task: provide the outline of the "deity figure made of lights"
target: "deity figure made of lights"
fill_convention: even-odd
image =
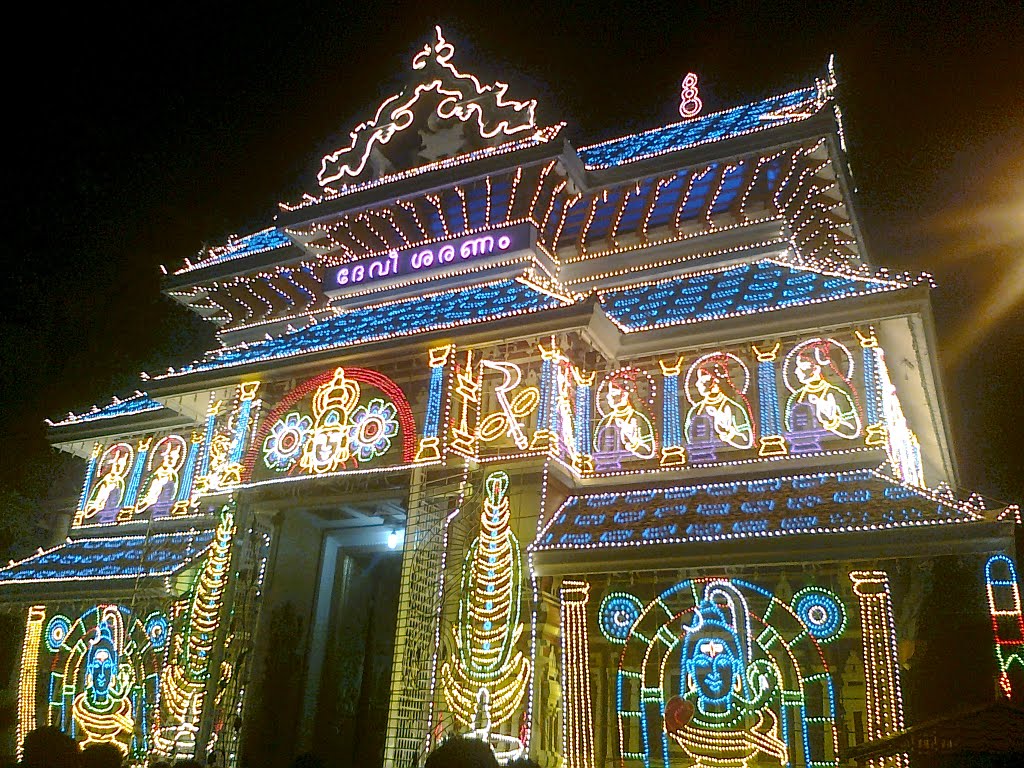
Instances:
[[[699,358],[688,370],[686,380],[686,395],[690,405],[685,421],[685,435],[691,463],[715,462],[718,450],[724,448],[747,449],[752,447],[755,439],[751,406],[746,395],[750,379],[748,368],[735,355],[724,353],[713,353]],[[743,380],[735,382],[730,369],[740,372]]]
[[[125,497],[126,489],[126,478],[131,467],[134,453],[130,445],[119,443],[106,449],[99,461],[99,477],[89,494],[83,513],[83,519],[87,520],[96,517],[96,522],[103,523],[114,522],[120,510],[120,506]]]
[[[780,738],[778,717],[768,705],[769,699],[778,696],[778,674],[768,662],[752,660],[751,628],[744,597],[727,582],[712,582],[706,586],[703,601],[694,609],[692,621],[682,627],[684,634],[680,664],[681,691],[667,702],[665,712],[666,731],[698,765],[710,768],[742,768],[758,753],[775,758],[784,766],[788,761],[787,746]]]
[[[821,440],[835,437],[851,440],[861,436],[862,426],[856,390],[852,382],[854,363],[850,350],[834,339],[813,338],[798,345],[787,355],[783,369],[784,381],[790,393],[785,410],[785,425],[792,452],[797,453],[821,451]]]
[[[314,419],[312,436],[305,444],[299,463],[306,471],[316,474],[337,471],[351,456],[349,436],[352,428],[351,416],[360,398],[360,387],[358,383],[345,377],[344,369],[338,368],[330,382],[320,387],[313,396],[312,409]]]
[[[607,375],[598,386],[597,407],[600,417],[594,435],[594,452],[595,468],[599,471],[620,468],[623,461],[652,459],[658,449],[653,426],[647,411],[654,398],[654,386],[649,376],[634,368],[621,368]],[[646,397],[641,394],[644,387],[648,391]]]
[[[627,592],[611,592],[602,600],[597,622],[608,642],[622,646],[616,682],[616,700],[621,766],[643,763],[646,768],[670,768],[677,765],[694,765],[700,768],[745,768],[774,765],[838,766],[835,689],[821,646],[842,636],[846,626],[846,609],[836,594],[821,586],[805,586],[784,602],[763,586],[739,579],[708,577],[678,582],[646,602]]]
[[[469,547],[463,568],[458,620],[452,627],[455,651],[452,658],[443,664],[440,675],[441,685],[448,707],[458,722],[468,730],[466,735],[489,743],[503,764],[523,754],[525,739],[518,735],[499,733],[499,727],[512,723],[524,700],[531,676],[532,664],[519,647],[524,628],[521,618],[523,567],[519,541],[510,528],[509,476],[501,471],[489,474],[485,481],[485,496],[480,517],[480,534]]]
[[[131,665],[121,663],[120,639],[123,634],[119,613],[115,607],[106,612],[88,643],[84,661],[84,690],[75,697],[72,707],[72,715],[76,725],[85,735],[85,741],[92,743],[112,743],[123,753],[127,755],[135,726],[131,702],[129,696],[133,683]]]
[[[143,618],[124,605],[101,604],[91,606],[74,619],[58,610],[48,615],[45,606],[39,606],[39,621],[47,620],[38,652],[31,654],[21,670],[21,692],[47,690],[44,700],[47,707],[46,722],[66,732],[82,744],[110,743],[130,760],[141,761],[150,750],[153,724],[159,719],[158,706],[160,699],[159,668],[168,636],[168,618],[158,609]]]
[[[154,519],[168,515],[174,503],[180,480],[179,474],[188,450],[184,439],[177,435],[169,435],[158,442],[149,459],[152,471],[134,508],[137,515],[148,510]],[[159,461],[155,468],[151,466]]]

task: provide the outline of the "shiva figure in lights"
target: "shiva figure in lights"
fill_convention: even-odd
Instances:
[[[750,768],[755,765],[805,766],[815,768],[838,765],[835,690],[821,646],[842,636],[846,626],[846,610],[839,598],[825,587],[807,586],[785,602],[757,584],[738,579],[702,578],[678,582],[647,602],[621,591],[605,596],[597,619],[603,635],[610,643],[622,646],[615,690],[621,765],[656,768],[693,764],[702,768]]]
[[[168,435],[161,440],[150,455],[151,465],[158,456],[160,462],[149,478],[135,507],[136,514],[149,510],[153,518],[166,516],[174,503],[180,480],[179,473],[187,453],[187,446],[184,439],[177,435]]]
[[[852,440],[861,434],[862,426],[856,399],[856,391],[851,381],[853,373],[853,358],[848,349],[833,339],[814,338],[797,345],[786,358],[783,370],[785,384],[790,392],[785,411],[786,432],[794,444],[794,452],[820,448],[814,432],[826,437],[833,436]],[[800,433],[807,433],[811,442],[806,446],[797,444]]]
[[[75,723],[85,735],[86,742],[106,742],[114,744],[122,753],[127,754],[134,727],[132,708],[128,695],[132,685],[130,665],[120,665],[120,653],[114,640],[109,620],[105,618],[97,627],[94,637],[89,641],[85,659],[85,679],[84,690],[73,700],[72,713]]]
[[[511,722],[524,699],[531,676],[532,664],[519,647],[524,627],[521,621],[523,566],[519,541],[510,528],[509,477],[504,471],[489,474],[485,481],[486,494],[480,517],[480,534],[470,545],[463,568],[458,621],[451,627],[456,653],[442,665],[440,680],[446,701],[456,720],[468,729],[467,736],[485,741],[491,745],[502,764],[518,758],[525,749],[524,739],[497,731]]]
[[[167,636],[167,618],[157,610],[144,619],[126,607],[108,604],[93,606],[73,620],[63,613],[55,613],[50,616],[43,635],[38,668],[24,668],[21,673],[35,680],[41,669],[48,669],[47,679],[38,681],[46,687],[47,723],[61,729],[83,744],[111,743],[130,759],[143,758],[150,749],[152,730],[160,697],[159,666]]]
[[[686,416],[685,434],[692,461],[715,461],[716,447],[751,448],[754,442],[753,421],[746,393],[749,383],[749,374],[745,366],[734,355],[714,353],[698,359],[689,369],[686,379],[686,394],[691,406]],[[743,383],[739,387],[734,383],[730,374],[730,363],[737,365],[744,375]]]
[[[666,731],[699,766],[745,766],[758,752],[776,758],[784,766],[788,761],[787,746],[779,737],[779,721],[767,702],[778,690],[778,674],[769,662],[754,662],[749,658],[750,630],[745,601],[740,593],[726,582],[708,584],[703,601],[695,608],[691,624],[682,626],[685,634],[681,659],[681,692],[666,703],[665,717]]]
[[[598,387],[597,406],[601,417],[596,428],[594,437],[595,465],[598,470],[619,468],[623,460],[653,458],[657,448],[653,426],[641,397],[639,378],[647,376],[635,368],[622,368],[611,373],[604,378]],[[653,384],[647,380],[648,389],[652,394],[649,399],[653,402]]]
[[[131,467],[133,455],[133,449],[126,444],[120,443],[109,447],[102,456],[99,462],[99,470],[100,476],[90,493],[84,509],[84,518],[88,519],[96,516],[100,523],[113,522],[117,517],[126,489],[126,477]]]

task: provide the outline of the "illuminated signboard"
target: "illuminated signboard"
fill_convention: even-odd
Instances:
[[[330,270],[325,275],[325,292],[336,297],[385,289],[410,282],[452,277],[471,271],[476,272],[491,265],[497,267],[519,262],[512,255],[530,250],[533,245],[534,229],[529,223],[483,231],[444,241],[389,252],[372,258],[359,260]]]

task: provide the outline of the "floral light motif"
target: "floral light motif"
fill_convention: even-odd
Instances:
[[[276,421],[263,444],[264,461],[268,469],[287,470],[297,461],[310,434],[313,423],[309,416],[304,416],[296,412],[292,412]]]
[[[380,398],[374,398],[367,404],[356,408],[352,415],[351,452],[361,461],[367,461],[383,455],[390,450],[393,438],[397,436],[399,427],[396,417],[397,410],[395,405]]]

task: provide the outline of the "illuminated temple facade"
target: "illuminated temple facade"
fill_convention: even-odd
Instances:
[[[332,766],[414,766],[451,734],[489,742],[502,763],[527,755],[546,768],[635,768],[853,765],[849,750],[899,732],[928,712],[913,693],[962,658],[976,661],[981,697],[1020,695],[1022,625],[1013,536],[1019,510],[956,494],[956,465],[936,360],[927,275],[893,274],[872,264],[859,231],[832,71],[796,90],[718,112],[702,111],[695,77],[684,82],[681,122],[576,149],[562,124],[538,125],[535,102],[468,74],[439,29],[411,62],[406,88],[386,100],[313,170],[308,195],[280,206],[265,229],[202,252],[165,276],[164,292],[216,325],[220,346],[202,359],[144,376],[137,394],[51,424],[53,444],[84,459],[82,490],[64,543],[0,569],[0,596],[23,620],[20,663],[8,691],[18,713],[8,744],[38,725],[56,724],[84,742],[111,742],[138,763],[160,756],[215,755],[218,765],[286,765],[299,751],[320,751]],[[899,752],[874,764],[906,766]]]

